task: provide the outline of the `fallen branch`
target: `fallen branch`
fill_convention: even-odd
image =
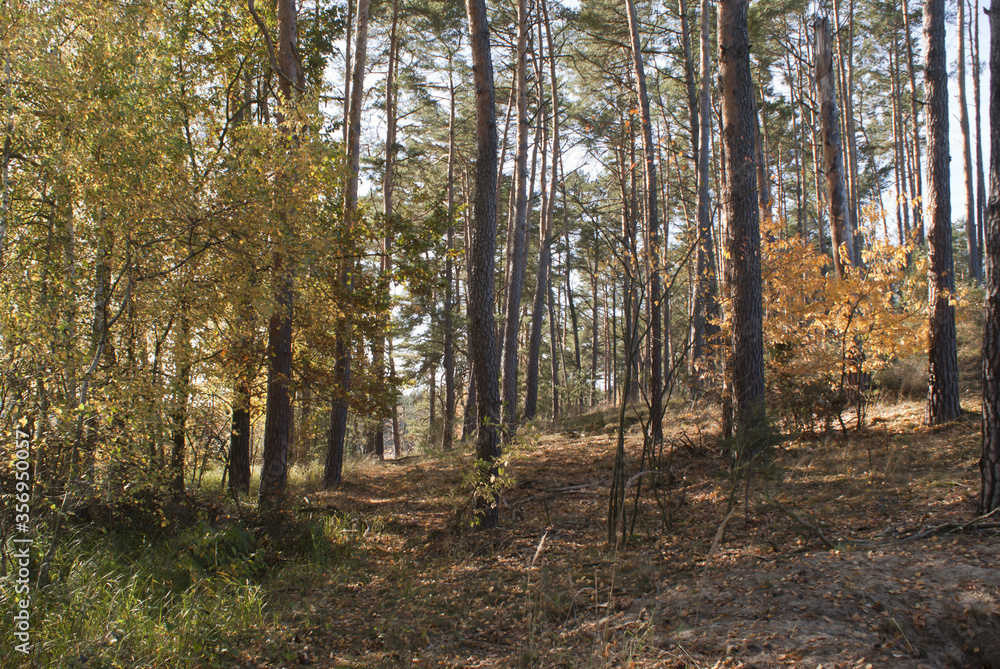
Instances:
[[[979,524],[983,521],[1000,512],[1000,507],[990,512],[965,523],[958,523],[952,522],[944,523],[925,530],[901,537],[897,540],[902,541],[918,540],[939,534],[949,534],[963,531],[970,527],[975,526],[975,530],[984,529],[993,529],[1000,528],[1000,524],[996,523],[988,523],[984,525]]]
[[[772,500],[766,487],[765,486],[764,492],[766,503],[778,509],[801,526],[810,532],[822,543],[829,549],[833,549],[836,547],[823,533],[817,526],[803,519],[794,512],[779,502]]]
[[[598,481],[585,484],[557,487],[552,487],[546,488],[546,492],[569,492],[587,489],[607,485],[608,481]]]
[[[298,508],[298,513],[323,513],[336,514],[341,512],[340,510],[332,506],[323,507],[317,506],[304,506]]]
[[[709,550],[706,556],[704,565],[707,570],[713,555],[723,538],[729,521],[736,511],[737,509],[735,505],[733,505],[719,526]]]

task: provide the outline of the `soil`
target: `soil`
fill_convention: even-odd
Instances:
[[[921,427],[921,405],[905,403],[870,408],[866,427],[846,434],[814,425],[815,435],[785,436],[767,466],[733,494],[726,458],[716,442],[717,418],[711,409],[689,405],[671,413],[659,474],[639,477],[628,491],[628,521],[631,526],[636,481],[643,483],[630,540],[609,546],[606,521],[615,439],[603,421],[590,421],[596,432],[528,433],[509,458],[513,487],[503,495],[500,530],[485,533],[470,528],[464,473],[472,471],[470,455],[440,454],[370,465],[336,492],[305,492],[307,509],[334,508],[353,538],[342,569],[287,585],[275,599],[283,621],[267,644],[247,649],[243,666],[384,667],[852,667],[1000,667],[1000,544],[995,517],[972,524],[978,488],[978,419],[970,414],[943,428]],[[642,438],[637,424],[628,432],[627,449],[630,476],[639,471]],[[733,513],[719,534],[731,500]]]

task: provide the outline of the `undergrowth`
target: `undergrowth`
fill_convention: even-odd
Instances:
[[[353,564],[351,555],[361,533],[358,522],[339,516],[284,518],[280,532],[250,516],[244,519],[199,512],[185,522],[168,523],[159,528],[96,522],[82,523],[71,517],[50,565],[50,583],[40,588],[32,581],[31,600],[31,651],[28,657],[16,650],[13,632],[6,624],[0,634],[0,666],[115,668],[152,667],[231,667],[239,658],[242,650],[260,631],[274,628],[281,615],[282,598],[273,591],[281,584],[316,578],[316,574]],[[33,578],[51,540],[47,525],[40,521],[34,545]],[[14,576],[0,576],[0,609],[14,611]]]

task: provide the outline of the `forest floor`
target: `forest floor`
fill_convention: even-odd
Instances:
[[[475,532],[462,512],[463,472],[472,471],[469,455],[423,455],[371,466],[337,491],[303,493],[309,514],[336,513],[356,535],[343,568],[284,585],[270,594],[281,621],[264,643],[245,649],[240,667],[756,667],[1000,667],[1000,546],[994,518],[971,527],[978,493],[979,419],[969,412],[941,429],[922,426],[922,402],[871,406],[865,429],[786,437],[748,492],[740,486],[734,511],[711,557],[731,492],[726,461],[716,445],[717,416],[704,407],[688,405],[669,415],[665,457],[668,473],[653,491],[644,485],[632,540],[616,548],[606,544],[606,518],[614,448],[613,426],[582,422],[575,432],[529,434],[510,459],[513,486],[503,497],[500,530]],[[637,472],[642,440],[635,425],[626,440],[630,472]]]

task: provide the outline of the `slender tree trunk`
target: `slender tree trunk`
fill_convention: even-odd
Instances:
[[[184,488],[186,449],[186,425],[188,413],[188,399],[190,391],[192,356],[190,330],[190,300],[186,295],[181,298],[179,306],[179,325],[174,353],[175,374],[174,389],[174,408],[172,418],[171,438],[172,444],[171,466],[172,474],[172,488],[178,492],[183,492]]]
[[[559,149],[558,93],[553,63],[552,66],[551,87],[552,107],[550,111],[553,130],[552,156],[553,168],[551,183],[547,183],[547,153],[543,152],[547,144],[547,138],[543,128],[541,143],[543,147],[542,166],[542,197],[539,228],[540,242],[539,258],[536,271],[536,281],[531,324],[529,334],[529,346],[526,376],[525,409],[523,416],[525,420],[531,420],[536,416],[538,390],[542,324],[547,304],[551,263],[552,222],[553,206],[556,186]],[[542,27],[540,22],[539,29],[538,65],[536,71],[541,91],[542,72],[541,62],[544,58],[542,44]],[[548,113],[545,120],[549,120]]]
[[[745,463],[763,448],[762,432],[766,424],[764,388],[759,212],[756,199],[758,194],[754,164],[753,135],[756,115],[750,69],[747,18],[748,0],[721,0],[719,4],[720,80],[727,178],[728,182],[726,212],[728,235],[726,252],[731,260],[734,346],[732,375],[735,399],[735,426],[738,458]]]
[[[969,115],[966,88],[966,76],[965,63],[966,59],[965,38],[965,0],[957,0],[958,16],[957,14],[959,40],[958,47],[957,69],[960,129],[963,143],[963,162],[966,202],[966,224],[969,270],[970,278],[978,285],[981,277],[981,268],[980,249],[978,245],[977,224],[973,178]]]
[[[387,123],[385,153],[385,172],[383,184],[383,217],[386,230],[382,242],[382,256],[380,264],[380,298],[383,302],[380,310],[388,322],[390,317],[389,313],[392,235],[393,195],[395,164],[397,120],[396,92],[395,87],[398,50],[397,29],[399,0],[393,0],[393,6],[390,32],[386,88],[386,107]],[[383,388],[387,386],[387,378],[386,351],[388,338],[381,332],[376,338],[373,353],[373,366]],[[371,426],[368,440],[377,459],[384,460],[384,438],[385,416],[380,414]],[[395,412],[396,408],[394,401],[391,411]]]
[[[466,440],[476,435],[478,428],[476,378],[474,367],[473,351],[467,342],[466,351],[467,355],[468,377],[466,403],[464,407],[462,441]],[[471,218],[468,213],[472,210],[471,195],[468,178],[468,169],[463,174],[465,187],[466,203],[464,216],[465,234],[466,286],[465,292],[467,321],[471,323],[472,319],[472,310],[470,285],[473,273],[472,265],[473,259],[473,252],[472,243],[473,239]]]
[[[700,104],[695,82],[695,70],[692,52],[687,0],[678,0],[681,25],[682,51],[684,63],[685,83],[688,101],[689,129],[693,162],[695,166],[699,165],[699,152],[701,148],[700,133],[702,125],[700,115]],[[704,0],[701,5],[704,13]],[[704,27],[704,18],[701,23]]]
[[[344,82],[343,115],[345,121],[342,127],[343,137],[343,141],[346,147],[348,139],[348,131],[350,110],[352,75],[352,34],[354,18],[354,10],[359,0],[346,0],[347,15],[346,20],[345,54],[344,71],[345,78]]]
[[[986,253],[986,277],[985,324],[983,342],[982,454],[980,462],[981,478],[981,492],[979,502],[979,514],[986,514],[1000,507],[1000,10],[992,7],[989,13],[991,39],[990,44],[990,155],[990,192],[984,237]]]
[[[824,171],[826,178],[827,201],[831,227],[834,265],[838,277],[843,279],[846,274],[844,262],[845,256],[848,264],[855,265],[854,244],[852,238],[852,227],[840,142],[838,111],[832,72],[832,55],[829,19],[823,16],[816,24],[816,78],[820,97]]]
[[[454,294],[454,273],[452,251],[454,243],[454,174],[455,152],[455,101],[456,95],[451,66],[449,66],[449,85],[450,99],[449,122],[449,144],[447,186],[447,214],[448,218],[445,279],[446,283],[443,321],[444,331],[444,345],[443,356],[445,383],[445,399],[442,447],[446,451],[452,449],[454,439],[455,393],[454,328],[453,322]]]
[[[562,190],[564,238],[566,249],[566,254],[564,270],[566,284],[567,306],[570,316],[574,346],[574,356],[575,368],[578,374],[582,371],[582,367],[578,317],[573,294],[572,279],[572,267],[573,263],[572,246],[570,231],[569,211],[567,197],[566,179],[562,157],[560,155],[559,162]],[[584,401],[581,395],[580,403],[581,407]]]
[[[514,174],[515,198],[509,261],[510,270],[507,279],[507,292],[503,364],[503,390],[504,424],[508,439],[512,438],[516,430],[517,407],[518,341],[520,326],[521,303],[526,269],[527,251],[527,182],[528,176],[527,163],[529,127],[527,105],[527,45],[530,26],[528,19],[526,0],[518,0],[517,39],[517,58],[515,79],[517,110],[517,145]]]
[[[399,403],[394,401],[391,417],[393,437],[394,457],[399,458],[402,452],[403,445],[399,413]],[[393,346],[392,337],[387,338],[387,355],[389,362],[389,371],[394,389],[396,385],[396,372],[393,354]]]
[[[717,335],[719,310],[711,209],[712,205],[709,178],[711,127],[711,111],[710,0],[701,0],[700,76],[699,116],[701,128],[697,167],[697,249],[695,289],[691,323],[691,367],[690,374],[693,396],[700,396],[704,389],[703,382],[706,361],[711,355],[711,343]]]
[[[551,385],[552,419],[555,420],[560,417],[559,371],[561,347],[562,342],[558,335],[557,312],[555,306],[552,286],[550,281],[547,293],[547,301],[550,347]]]
[[[909,204],[905,200],[907,196],[906,143],[903,135],[901,83],[899,77],[900,57],[897,38],[894,33],[892,48],[890,55],[890,64],[893,104],[893,141],[895,149],[895,166],[897,203],[897,218],[900,219],[899,226],[899,241],[900,245],[908,243],[910,234]]]
[[[434,443],[435,439],[437,422],[436,417],[437,379],[437,366],[435,362],[431,362],[428,372],[428,443]]]
[[[293,268],[282,247],[284,243],[281,239],[274,241],[277,248],[274,254],[272,269],[275,285],[276,307],[270,318],[268,334],[268,375],[263,460],[258,502],[263,506],[276,505],[286,486],[288,452],[290,444],[292,414],[291,403]],[[297,10],[295,0],[277,0],[277,17],[279,88],[282,98],[286,101],[297,100],[304,83],[303,72],[297,50]],[[284,232],[288,232],[290,211],[282,209],[276,213]],[[293,175],[282,174],[278,176],[281,182],[293,180]],[[277,117],[280,126],[284,123],[283,113]],[[286,187],[291,188],[291,183],[284,183]]]
[[[647,228],[649,234],[650,286],[649,302],[650,306],[650,344],[651,348],[650,363],[651,367],[649,396],[650,400],[650,416],[653,442],[657,445],[662,439],[662,393],[663,387],[661,283],[660,278],[661,265],[659,255],[660,240],[656,154],[656,148],[653,142],[650,108],[634,0],[626,0],[626,7],[629,17],[631,50],[642,126],[642,137],[644,154]]]
[[[922,211],[923,193],[919,123],[918,113],[920,104],[917,94],[917,90],[912,39],[910,27],[910,13],[907,0],[902,0],[903,10],[904,32],[906,51],[912,126],[912,145],[911,158],[913,162],[913,168],[911,172],[911,184],[915,186],[914,193],[911,199],[914,217],[914,229],[916,233],[916,243],[923,248],[925,241],[924,223]]]
[[[251,421],[250,404],[252,387],[251,383],[256,365],[253,354],[254,331],[252,303],[247,300],[242,303],[238,339],[236,347],[240,359],[237,363],[237,371],[233,389],[232,412],[232,424],[229,465],[229,486],[232,491],[248,493],[251,479],[250,454]],[[256,282],[251,278],[251,286]]]
[[[476,375],[478,420],[477,457],[483,463],[482,478],[486,489],[477,501],[477,513],[481,527],[489,529],[498,525],[497,493],[490,485],[497,475],[497,462],[501,453],[500,425],[499,358],[494,331],[493,303],[494,285],[494,258],[496,234],[496,201],[497,137],[493,67],[490,52],[489,31],[485,0],[466,0],[470,29],[475,93],[477,150],[472,273],[469,284],[469,346],[474,358],[473,368]]]
[[[976,131],[977,181],[976,211],[977,221],[977,244],[982,254],[985,254],[984,238],[985,234],[986,192],[984,176],[984,164],[982,147],[983,139],[981,117],[981,104],[980,81],[982,66],[980,54],[979,19],[979,4],[977,0],[971,11],[975,19],[970,26],[970,30],[974,30],[974,35],[971,41],[973,52],[974,69],[973,74],[973,87]],[[981,264],[981,270],[984,271],[985,260]]]
[[[926,216],[930,227],[928,232],[930,329],[929,334],[929,393],[927,409],[928,424],[935,425],[950,421],[960,414],[957,372],[957,352],[954,307],[951,302],[954,294],[950,192],[950,163],[947,75],[947,55],[945,49],[945,0],[926,0],[924,6],[925,91],[927,112],[928,189],[926,201]]]
[[[599,343],[600,316],[598,298],[599,287],[598,284],[598,271],[599,267],[597,258],[595,252],[594,268],[591,274],[592,328],[591,337],[592,349],[591,354],[590,407],[594,408],[597,403],[598,347]]]
[[[343,217],[345,229],[349,229],[353,224],[357,215],[358,199],[358,177],[360,166],[360,122],[366,60],[369,11],[369,0],[358,0],[356,20],[356,39],[351,90],[350,112],[348,117],[347,146],[348,177],[345,189]],[[323,481],[323,487],[327,489],[341,482],[345,443],[347,430],[348,398],[352,383],[351,359],[350,324],[346,322],[341,324],[336,337],[336,360],[334,396],[331,407],[331,421]],[[340,282],[345,294],[350,294],[353,289],[354,262],[349,259],[342,261]]]

